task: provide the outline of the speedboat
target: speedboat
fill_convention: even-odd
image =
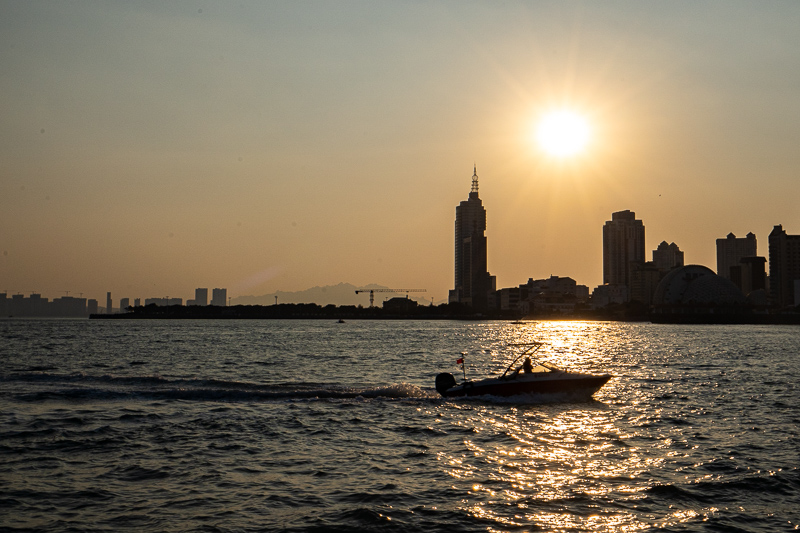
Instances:
[[[526,347],[512,362],[501,376],[472,381],[466,379],[463,354],[456,364],[461,364],[465,380],[459,385],[452,373],[441,373],[436,376],[436,390],[444,397],[478,396],[487,395],[505,397],[524,395],[544,395],[573,400],[587,400],[611,379],[612,375],[606,374],[599,375],[569,372],[543,361],[532,362],[530,357],[545,344],[540,342],[513,344],[509,346]],[[512,369],[522,356],[526,356],[525,362],[514,370]]]

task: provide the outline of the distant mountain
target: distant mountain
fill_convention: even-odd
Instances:
[[[274,293],[258,296],[242,296],[231,299],[231,305],[274,305],[276,295],[278,303],[314,303],[322,306],[331,304],[339,306],[346,305],[360,305],[364,307],[369,307],[369,293],[354,294],[356,290],[369,289],[386,289],[390,287],[374,284],[362,286],[357,286],[347,283],[340,284],[320,287],[319,286],[296,292],[290,292],[278,291]],[[384,299],[395,297],[405,297],[406,293],[386,293],[375,293],[375,306],[381,306]],[[423,293],[411,293],[407,297],[422,304],[430,304],[430,299],[426,299]]]

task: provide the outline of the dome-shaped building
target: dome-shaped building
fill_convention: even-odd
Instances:
[[[659,283],[654,294],[652,316],[654,321],[684,322],[735,321],[743,315],[749,315],[751,310],[744,295],[732,281],[721,277],[705,266],[697,265],[688,265],[671,270]]]

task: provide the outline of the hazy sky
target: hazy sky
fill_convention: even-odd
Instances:
[[[715,238],[756,233],[760,255],[767,256],[769,231],[779,223],[792,235],[800,232],[800,2],[562,2],[352,2],[130,1],[0,1],[0,291],[92,297],[193,297],[194,287],[227,287],[230,296],[297,290],[342,282],[426,289],[438,302],[453,287],[455,206],[467,197],[474,163],[487,213],[488,261],[500,289],[550,275],[569,276],[593,288],[602,281],[602,227],[613,211],[632,209],[646,226],[648,257],[660,241],[676,242],[685,253],[686,261],[715,268]],[[537,117],[553,107],[571,108],[587,117],[593,130],[593,142],[581,156],[559,161],[541,152],[531,139]]]

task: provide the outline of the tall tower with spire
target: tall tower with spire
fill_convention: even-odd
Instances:
[[[455,287],[450,292],[449,301],[463,303],[471,306],[477,310],[486,310],[489,306],[489,295],[494,289],[494,278],[489,275],[487,265],[486,213],[478,193],[478,176],[475,165],[470,192],[467,200],[462,202],[456,208],[455,233]]]

